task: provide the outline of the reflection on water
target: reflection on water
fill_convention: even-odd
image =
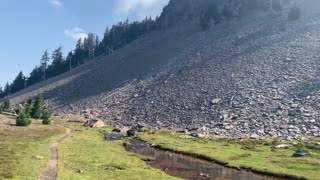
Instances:
[[[148,164],[153,167],[164,171],[169,175],[186,179],[199,180],[209,180],[207,179],[216,180],[221,180],[225,179],[232,180],[260,180],[275,179],[273,178],[257,175],[253,173],[243,171],[239,171],[225,167],[205,161],[194,158],[188,156],[176,154],[159,150],[151,147],[145,143],[135,140],[131,142],[131,145],[126,147],[126,150],[138,154],[155,158],[155,161],[149,162]]]

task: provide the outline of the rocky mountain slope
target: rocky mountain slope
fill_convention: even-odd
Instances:
[[[201,30],[198,17],[206,5],[207,0],[171,0],[159,20],[164,30],[153,32],[141,38],[110,55],[98,59],[67,73],[47,81],[28,88],[12,96],[11,101],[16,104],[22,102],[28,97],[44,92],[49,107],[56,112],[63,114],[78,114],[87,109],[93,109],[97,115],[114,124],[131,125],[142,122],[158,128],[186,128],[223,137],[271,137],[280,136],[290,139],[303,135],[320,136],[320,130],[320,30],[320,2],[315,0],[306,0],[301,3],[301,18],[296,21],[287,21],[289,0],[282,11],[276,14],[269,10],[267,1],[261,1],[258,9],[248,10],[239,17],[225,19],[219,24],[206,31]],[[244,9],[240,7],[244,1],[231,0],[222,1],[232,8],[232,12],[236,14]],[[224,3],[219,6],[224,7]]]

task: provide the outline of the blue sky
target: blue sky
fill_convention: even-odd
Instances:
[[[0,13],[1,28],[0,29],[0,86],[4,86],[7,81],[12,81],[21,69],[26,76],[35,66],[39,64],[41,56],[46,48],[51,52],[61,45],[63,47],[64,55],[70,50],[74,48],[77,38],[86,36],[88,32],[96,33],[101,38],[104,31],[107,26],[111,26],[121,20],[129,19],[130,20],[138,20],[142,19],[146,16],[150,16],[154,17],[158,15],[162,12],[162,8],[167,4],[169,0],[27,0],[1,0]]]

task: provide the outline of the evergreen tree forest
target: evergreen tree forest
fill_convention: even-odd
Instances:
[[[100,40],[98,36],[91,33],[88,34],[86,38],[78,40],[75,46],[75,49],[69,52],[64,57],[62,50],[62,46],[59,47],[50,54],[47,49],[39,58],[39,64],[32,70],[28,76],[26,76],[20,71],[12,83],[7,83],[1,87],[0,85],[0,98],[3,98],[37,83],[51,78],[66,72],[99,56],[110,54],[115,50],[122,47],[143,35],[153,30],[157,29],[157,17],[154,21],[151,17],[145,19],[142,21],[138,21],[130,22],[127,20],[123,22],[119,22],[117,25],[113,25],[112,28],[106,28],[103,38]]]

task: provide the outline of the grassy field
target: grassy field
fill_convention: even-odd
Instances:
[[[136,180],[143,179],[176,179],[160,171],[149,167],[144,160],[149,160],[148,158],[132,154],[125,151],[122,145],[124,141],[105,142],[102,135],[112,129],[108,127],[96,129],[88,129],[83,127],[78,123],[67,123],[57,118],[54,120],[57,125],[44,126],[38,121],[34,121],[30,127],[17,127],[8,125],[0,124],[0,179],[36,179],[39,173],[47,164],[49,157],[49,145],[62,137],[65,131],[60,125],[71,128],[72,132],[70,136],[58,145],[58,150],[59,154],[58,169],[58,179],[82,180],[101,179],[132,179]],[[311,156],[299,158],[291,157],[296,147],[291,147],[287,149],[273,149],[271,141],[242,140],[244,141],[195,138],[185,138],[173,133],[165,132],[157,132],[155,133],[146,133],[139,136],[142,140],[153,143],[162,148],[222,163],[228,166],[244,168],[259,172],[281,175],[288,177],[297,177],[311,179],[318,179],[320,170],[320,146],[316,145],[311,146],[307,145],[308,151],[312,152]],[[10,122],[7,117],[0,115],[0,118],[7,118],[6,122]]]
[[[199,138],[189,139],[179,137],[179,135],[166,132],[158,132],[156,133],[152,133],[141,135],[140,138],[145,141],[150,143],[154,143],[161,148],[200,157],[204,159],[216,161],[231,167],[239,167],[249,169],[256,172],[260,172],[268,174],[275,174],[279,175],[305,179],[319,179],[320,165],[320,150],[319,146],[313,146],[312,149],[306,149],[312,152],[312,156],[297,158],[291,157],[295,148],[291,147],[288,149],[279,149],[273,150],[272,145],[270,141],[263,141],[249,140],[241,141],[231,140],[203,139]]]
[[[143,158],[134,155],[126,152],[123,147],[121,141],[113,142],[105,142],[102,134],[112,129],[109,128],[95,129],[87,129],[77,124],[67,124],[67,126],[73,129],[71,136],[58,146],[59,156],[58,179],[62,180],[64,179],[73,180],[110,179],[114,180],[118,179],[120,180],[124,179],[128,180],[133,179],[137,180],[148,179],[155,179],[159,180],[164,179],[164,180],[175,179],[158,170],[151,168],[142,160]]]
[[[32,180],[37,179],[38,174],[46,165],[48,161],[49,157],[49,145],[53,142],[60,138],[65,130],[63,128],[53,125],[49,126],[45,126],[41,125],[41,122],[33,121],[33,124],[29,127],[23,127],[7,126],[1,125],[0,128],[0,179],[21,179],[25,180],[32,179]],[[6,116],[0,115],[0,121],[4,119],[12,119],[12,122],[14,122],[14,118]]]

